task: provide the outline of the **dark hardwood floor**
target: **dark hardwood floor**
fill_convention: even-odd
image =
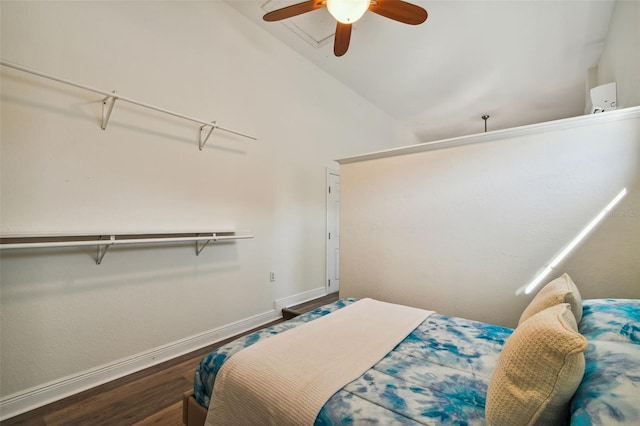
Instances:
[[[322,297],[290,307],[287,307],[282,310],[284,320],[290,319],[303,313],[307,312],[324,305],[330,303],[334,302],[338,300],[338,292],[332,293]]]
[[[31,425],[44,426],[65,425],[116,426],[141,425],[182,426],[182,394],[192,389],[194,372],[197,364],[206,354],[240,336],[236,336],[199,350],[64,399],[0,422],[0,426]],[[286,319],[339,299],[338,294],[334,293],[299,305],[283,309],[283,314]],[[263,326],[266,327],[277,323],[283,320],[278,320]],[[262,327],[241,334],[248,334]]]

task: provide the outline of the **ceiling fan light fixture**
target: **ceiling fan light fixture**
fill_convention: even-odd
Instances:
[[[352,24],[362,17],[370,5],[370,0],[327,0],[327,8],[331,15],[338,21],[344,24]]]

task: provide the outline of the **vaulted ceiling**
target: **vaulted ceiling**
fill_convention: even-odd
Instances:
[[[414,132],[422,142],[484,132],[483,114],[489,115],[488,130],[495,130],[584,114],[587,72],[598,63],[607,34],[611,15],[615,4],[614,0],[581,1],[577,0],[508,0],[440,1],[416,0],[412,2],[426,9],[430,15],[425,23],[417,26],[405,25],[369,12],[354,24],[349,51],[342,57],[333,56],[333,37],[335,21],[324,8],[283,21],[270,23],[261,20],[266,12],[296,3],[302,0],[237,0],[228,2],[232,7],[350,88],[401,122]]]

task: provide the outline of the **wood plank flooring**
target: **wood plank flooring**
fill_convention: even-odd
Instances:
[[[284,320],[290,319],[303,313],[308,312],[326,304],[334,302],[338,300],[338,292],[332,293],[322,297],[290,307],[287,307],[282,310]]]
[[[15,426],[19,425],[48,426],[80,425],[95,426],[127,426],[131,425],[146,426],[152,425],[163,426],[182,426],[182,394],[192,389],[194,372],[197,364],[206,354],[240,336],[236,336],[229,339],[147,369],[97,387],[1,422],[0,426]],[[282,310],[286,319],[296,316],[338,299],[338,292]],[[278,320],[263,326],[266,327],[282,321]],[[262,327],[241,334],[248,334]]]

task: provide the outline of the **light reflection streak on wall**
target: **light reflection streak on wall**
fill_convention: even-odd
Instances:
[[[582,230],[549,264],[545,266],[543,270],[524,288],[524,294],[530,294],[551,271],[592,231],[604,218],[621,200],[627,193],[627,189],[623,188],[621,192],[584,228]],[[515,293],[518,294],[522,293],[522,288]]]

